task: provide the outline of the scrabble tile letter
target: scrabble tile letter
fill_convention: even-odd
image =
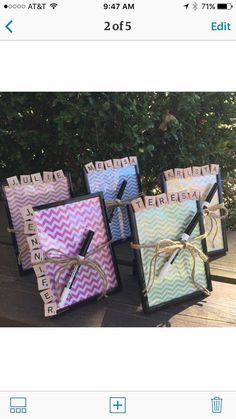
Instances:
[[[57,314],[57,304],[55,303],[48,303],[50,304],[45,304],[44,307],[44,311],[45,317],[49,317],[54,316]]]
[[[121,166],[121,159],[113,159],[113,167],[117,169],[117,168],[121,168],[122,164]]]
[[[40,293],[41,296],[45,304],[48,303],[49,303],[53,301],[53,297],[50,289],[47,289],[41,292]]]
[[[30,175],[21,175],[20,177],[20,181],[21,185],[26,185],[31,183],[31,179]]]
[[[20,212],[22,216],[25,221],[27,220],[31,220],[34,214],[33,208],[32,205],[28,205],[23,207],[20,209]]]
[[[42,261],[43,259],[43,251],[41,250],[35,250],[31,252],[31,261],[32,265],[37,264],[37,263]]]
[[[87,173],[91,173],[90,172],[95,170],[95,168],[92,162],[89,163],[85,165],[85,170],[86,168]]]
[[[209,165],[204,165],[206,166],[202,166],[201,171],[202,169],[202,174],[203,176],[211,174],[210,173],[210,169]]]
[[[193,176],[196,177],[201,176],[202,172],[201,174],[201,167],[197,167],[195,165],[192,169]]]
[[[174,173],[176,178],[183,178],[183,176],[184,170],[181,168],[176,168],[175,170],[174,168]]]
[[[165,194],[161,194],[156,196],[157,202],[157,206],[160,207],[164,206],[164,205],[168,204],[167,194],[163,193]]]
[[[129,157],[130,165],[137,165],[138,163],[137,161],[137,157],[135,156],[131,156]]]
[[[184,176],[185,178],[192,177],[192,168],[190,167],[186,168],[184,170]]]
[[[59,171],[55,171],[54,174],[55,180],[59,180],[65,178],[65,176],[63,170],[57,170]]]
[[[121,159],[122,165],[123,167],[131,165],[130,164],[129,159],[130,158],[126,157]]]
[[[145,209],[145,208],[142,198],[138,198],[134,200],[131,203],[133,208],[135,212],[141,211],[141,210]]]
[[[157,206],[156,201],[156,196],[146,196],[144,197],[145,207],[148,208],[153,208]]]
[[[187,190],[183,190],[178,193],[179,195],[179,201],[181,202],[185,201],[189,199],[189,195]]]
[[[18,178],[15,176],[11,177],[10,177],[6,179],[9,187],[11,188],[12,187],[19,186],[20,184]]]
[[[219,165],[217,164],[211,164],[210,167],[211,170],[211,174],[215,175],[219,174]]]
[[[43,179],[44,183],[48,183],[53,181],[53,172],[48,171],[44,171],[43,174]]]
[[[173,193],[168,193],[167,195],[168,199],[168,203],[170,204],[174,204],[178,202],[178,193],[176,192],[171,192]]]
[[[104,170],[104,162],[102,161],[96,161],[95,164],[95,169],[99,171]]]
[[[164,174],[165,178],[167,181],[175,178],[174,172],[171,168],[170,170],[164,171]]]
[[[28,246],[29,244],[30,251],[38,249],[40,246],[40,242],[37,236],[38,235],[32,235],[27,238]]]
[[[28,235],[33,234],[34,234],[36,230],[35,223],[34,225],[33,221],[25,221],[24,228],[24,234]]]
[[[42,177],[40,173],[34,173],[36,174],[31,174],[31,177],[32,181],[34,184],[41,183],[43,182]]]
[[[113,168],[113,164],[112,160],[108,160],[104,162],[105,169],[108,169]]]
[[[192,200],[199,200],[201,198],[201,194],[200,190],[191,188],[189,192],[189,198]]]

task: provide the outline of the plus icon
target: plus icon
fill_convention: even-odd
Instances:
[[[113,403],[114,408],[115,406],[117,410],[120,410],[118,409],[124,405],[121,403],[119,403],[118,399],[114,405]]]
[[[125,414],[126,412],[126,398],[124,397],[114,398],[116,397],[110,397],[110,413],[120,414],[121,413]]]

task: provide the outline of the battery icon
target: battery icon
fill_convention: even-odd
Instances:
[[[233,4],[229,3],[218,3],[217,5],[217,9],[222,10],[231,10],[233,8]]]

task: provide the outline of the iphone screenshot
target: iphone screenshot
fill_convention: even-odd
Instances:
[[[61,0],[40,2],[0,0],[0,381],[0,419],[93,419],[201,419],[233,419],[236,415],[235,357],[236,339],[236,73],[236,0],[223,3],[179,0],[136,0],[132,1],[78,0]]]

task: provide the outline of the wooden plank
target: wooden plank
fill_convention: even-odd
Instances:
[[[226,255],[211,262],[210,267],[212,277],[214,280],[234,283],[236,284],[236,231],[228,231],[227,235],[228,241],[229,250]]]
[[[226,254],[221,256],[214,260],[210,260],[210,269],[212,280],[231,283],[236,283],[236,231],[228,231],[227,234],[228,240],[229,250]],[[128,266],[132,266],[134,254],[128,242],[124,244],[116,247],[116,252],[119,263]]]
[[[3,202],[0,202],[0,243],[9,244],[13,243],[12,242],[10,233],[7,231],[8,223],[5,207]]]
[[[152,314],[147,316],[143,315],[143,317],[119,311],[107,309],[102,323],[102,327],[187,327],[229,327],[234,327],[234,325],[222,322],[198,318],[189,316],[187,317],[180,314],[172,317],[168,312],[159,311],[155,318]]]

